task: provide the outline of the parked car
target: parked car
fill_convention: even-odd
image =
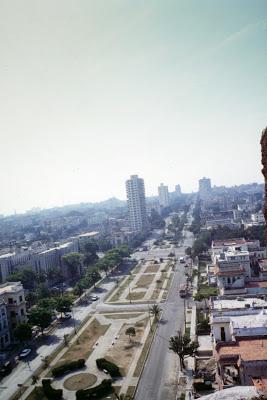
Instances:
[[[92,301],[96,301],[100,298],[97,296],[90,296],[90,300]]]
[[[29,348],[23,350],[22,351],[19,355],[19,359],[23,359],[27,357],[31,352],[32,350]]]

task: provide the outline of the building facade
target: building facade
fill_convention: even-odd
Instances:
[[[205,177],[199,180],[199,196],[201,200],[205,200],[204,201],[209,199],[211,194],[211,181],[209,178],[205,178]]]
[[[129,221],[132,231],[137,232],[145,231],[147,228],[147,213],[146,208],[145,193],[144,180],[136,175],[132,175],[126,182],[127,201]]]
[[[7,282],[0,285],[0,302],[4,303],[6,307],[6,311],[8,322],[9,327],[11,334],[15,327],[19,324],[27,322],[26,307],[25,296],[24,289],[21,282]]]
[[[168,186],[167,186],[162,183],[161,183],[159,187],[158,186],[158,190],[159,202],[161,207],[168,207],[170,203],[169,196]]]

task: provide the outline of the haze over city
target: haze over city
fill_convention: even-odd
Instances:
[[[172,191],[178,182],[184,192],[196,191],[199,177],[208,176],[215,185],[231,185],[252,182],[262,182],[259,144],[261,132],[266,124],[267,5],[266,1],[148,1],[34,1],[6,1],[0,0],[1,45],[0,106],[1,157],[0,163],[1,197],[0,213],[11,213],[36,207],[48,207],[72,203],[98,201],[115,196],[125,200],[125,181],[131,173],[144,177],[147,195],[156,194],[159,183],[164,182]]]

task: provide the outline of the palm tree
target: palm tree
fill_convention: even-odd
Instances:
[[[161,309],[157,304],[153,304],[155,305],[151,305],[153,306],[149,308],[150,314],[152,314],[158,321],[159,317],[161,310]]]

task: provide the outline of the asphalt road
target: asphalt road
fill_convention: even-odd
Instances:
[[[179,369],[178,357],[168,349],[168,343],[170,336],[176,334],[178,330],[182,330],[184,326],[184,299],[180,298],[178,293],[180,284],[185,282],[185,270],[184,265],[177,262],[173,281],[169,293],[168,299],[162,307],[163,311],[160,323],[157,331],[137,389],[135,400],[175,400],[177,389],[177,377]],[[175,250],[177,258],[184,255],[185,248],[192,245],[193,238],[191,233],[186,232],[186,237],[183,246]]]

